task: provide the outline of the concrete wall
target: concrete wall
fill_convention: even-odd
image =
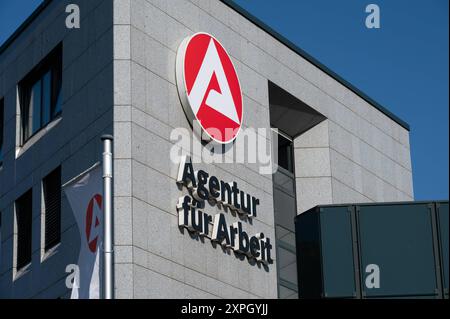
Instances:
[[[101,149],[100,134],[112,132],[113,74],[112,46],[113,40],[112,17],[112,4],[110,0],[72,0],[68,1],[53,1],[15,41],[9,48],[0,55],[0,96],[5,98],[4,164],[0,171],[0,210],[2,216],[0,274],[0,298],[54,298],[67,295],[68,290],[65,286],[65,268],[67,264],[78,262],[79,235],[72,212],[64,195],[62,199],[62,234],[61,243],[48,255],[43,254],[42,197],[42,178],[59,165],[62,166],[62,183],[66,182],[101,159]],[[53,122],[22,146],[20,142],[20,114],[17,93],[17,83],[62,40],[63,52],[62,117]],[[15,274],[15,241],[16,231],[14,225],[14,201],[30,188],[33,190],[32,259],[30,267],[22,274]],[[68,31],[65,26],[65,8],[68,3],[75,3],[79,5],[81,13],[81,29]]]
[[[192,239],[187,231],[182,232],[177,225],[176,202],[183,192],[178,189],[175,180],[179,165],[170,161],[169,153],[175,142],[170,140],[170,133],[175,128],[185,128],[192,131],[181,106],[175,84],[175,58],[177,48],[183,38],[198,30],[213,33],[215,22],[208,14],[203,13],[208,19],[200,26],[189,30],[186,19],[197,18],[201,9],[187,1],[137,1],[115,1],[114,27],[115,102],[114,134],[118,137],[115,141],[115,156],[116,270],[116,292],[118,297],[137,298],[231,298],[276,297],[276,265],[271,265],[268,271],[235,257],[233,253],[223,251],[220,247],[213,247],[209,240]],[[256,165],[230,164],[194,164],[194,169],[203,169],[223,180],[237,181],[241,189],[259,198],[261,202],[259,215],[252,225],[243,224],[251,232],[261,231],[274,240],[272,186],[271,175],[259,175]],[[267,95],[267,82],[254,81],[243,84],[246,112],[244,126],[269,127],[269,117]],[[221,211],[214,207],[206,205],[205,212],[212,214]],[[229,223],[238,219],[227,213]],[[241,79],[242,65],[236,61]],[[168,10],[169,6],[177,9],[174,13]],[[256,100],[250,91],[260,95]],[[247,73],[257,75],[248,69]]]
[[[357,135],[348,131],[339,124],[328,119],[301,135],[294,140],[297,196],[297,205],[299,214],[317,205],[349,203],[380,202],[406,201],[413,200],[412,172],[409,151],[409,147],[398,142],[380,131],[375,136],[367,135]]]

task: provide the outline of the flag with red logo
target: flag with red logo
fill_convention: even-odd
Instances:
[[[78,261],[79,275],[75,277],[71,294],[71,299],[100,299],[100,247],[103,236],[103,196],[102,167],[98,165],[89,170],[68,184],[65,188],[65,192],[75,217],[80,233],[80,249]]]

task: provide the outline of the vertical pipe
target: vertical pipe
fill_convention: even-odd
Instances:
[[[103,242],[104,246],[104,263],[103,293],[104,299],[113,299],[113,294],[114,290],[113,283],[113,229],[112,220],[113,222],[112,210],[112,143],[113,137],[110,135],[102,135],[101,139],[103,142],[103,175],[104,197],[104,238]]]

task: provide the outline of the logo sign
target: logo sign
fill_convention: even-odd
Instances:
[[[85,228],[87,242],[91,252],[95,253],[97,249],[97,243],[99,234],[100,226],[100,219],[102,208],[102,196],[96,193],[91,199],[88,204],[86,212],[86,230]]]
[[[237,74],[229,55],[217,39],[206,33],[196,33],[182,41],[177,53],[176,66],[176,76],[179,95],[185,113],[191,124],[197,120],[207,138],[219,143],[224,144],[234,141],[240,130],[243,116],[242,92]]]

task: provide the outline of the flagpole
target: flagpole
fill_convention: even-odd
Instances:
[[[112,145],[113,135],[102,135],[101,139],[103,142],[103,175],[104,197],[104,273],[104,282],[103,286],[104,288],[103,293],[104,299],[113,299],[114,294],[113,279],[113,227],[112,204]]]

